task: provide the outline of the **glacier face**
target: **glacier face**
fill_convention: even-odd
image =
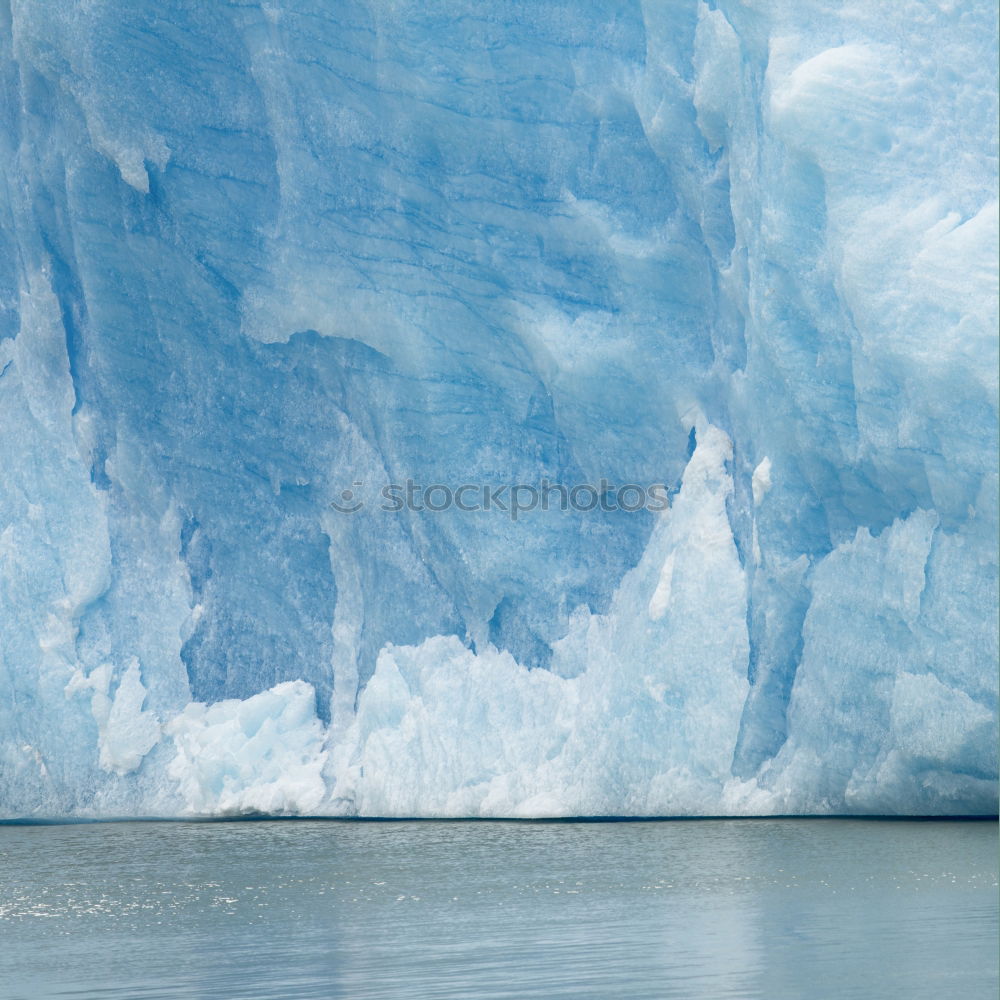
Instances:
[[[997,811],[997,49],[994,5],[924,2],[508,3],[288,0],[211,2],[0,2],[4,183],[0,211],[0,817],[243,813],[506,816],[809,813],[987,813]],[[382,484],[598,483],[664,484],[670,511],[382,511],[376,499]],[[365,505],[352,515],[335,508],[347,489]]]

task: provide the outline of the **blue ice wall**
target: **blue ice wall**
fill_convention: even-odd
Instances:
[[[349,2],[0,3],[4,183],[0,200],[0,813],[7,816],[272,812],[487,815],[839,812],[964,813],[996,810],[997,673],[996,12],[989,6],[739,3],[510,4]],[[382,511],[383,484],[662,484],[673,498],[670,511]],[[346,489],[361,510],[340,513]]]

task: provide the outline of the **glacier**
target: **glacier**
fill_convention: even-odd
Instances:
[[[475,3],[470,0],[3,0],[0,4],[3,184],[0,209],[0,818],[270,815],[523,817],[814,814],[996,814],[998,665],[997,10],[992,2],[763,0]],[[668,511],[384,511],[375,500],[382,485],[662,483]]]

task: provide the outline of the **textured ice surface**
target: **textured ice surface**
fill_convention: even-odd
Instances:
[[[267,3],[13,1],[0,6],[0,469],[0,816],[267,813],[494,815],[834,812],[965,813],[997,809],[997,54],[995,5],[921,2],[511,3],[278,0]],[[378,488],[410,479],[420,483],[665,483],[673,498],[669,512],[423,512],[378,510]],[[347,488],[366,503],[352,516],[330,507]]]
[[[283,813],[313,813],[326,796],[322,772],[325,759],[323,727],[316,716],[314,693],[308,684],[292,680],[244,700],[232,699],[208,706],[195,702],[190,704],[165,727],[178,751],[167,772],[177,783],[187,811],[196,814]]]

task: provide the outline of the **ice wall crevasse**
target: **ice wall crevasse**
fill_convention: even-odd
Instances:
[[[746,357],[727,380],[728,427],[747,472],[768,455],[769,489],[755,470],[751,480],[755,516],[741,533],[754,557],[750,588],[751,686],[733,771],[764,795],[751,807],[827,811],[995,811],[996,763],[990,744],[997,707],[995,674],[996,538],[997,349],[995,12],[975,5],[958,13],[905,4],[884,8],[721,4],[701,7],[695,45],[697,121],[724,178],[735,231],[733,244],[716,255],[734,343],[745,345]],[[927,692],[929,715],[953,731],[954,773],[944,775],[938,759],[908,753],[889,689],[898,686],[901,707],[918,688]],[[898,564],[875,555],[891,542],[894,551],[911,546],[923,595],[921,611],[902,625],[891,582]],[[967,733],[956,706],[969,696]],[[923,547],[927,518],[934,524],[929,554]],[[981,749],[976,765],[958,746]],[[928,675],[952,691],[946,699]]]

